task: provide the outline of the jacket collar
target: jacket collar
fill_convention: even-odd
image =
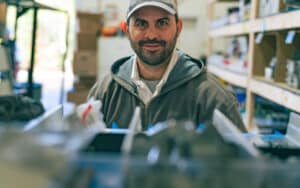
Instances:
[[[203,63],[202,63],[198,60],[191,57],[181,51],[178,50],[178,56],[179,54],[178,60],[175,66],[171,72],[170,73],[166,83],[162,89],[162,92],[167,91],[180,85],[194,78],[200,74],[201,74],[201,72],[205,71],[205,67]],[[134,56],[135,55],[131,56],[120,59],[113,64],[112,69],[112,74],[113,79],[114,79],[126,88],[136,90],[136,85],[132,82],[131,77],[132,68],[134,61]]]

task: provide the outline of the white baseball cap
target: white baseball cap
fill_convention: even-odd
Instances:
[[[175,15],[177,12],[177,0],[131,0],[129,6],[127,13],[126,21],[127,20],[132,16],[132,14],[141,8],[148,6],[153,6],[161,8],[173,15]]]

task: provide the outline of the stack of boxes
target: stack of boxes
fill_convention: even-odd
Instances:
[[[0,96],[6,95],[10,95],[13,93],[12,82],[13,82],[12,77],[10,63],[12,62],[10,62],[8,49],[1,45],[0,46]]]
[[[5,95],[11,95],[13,91],[12,90],[12,85],[11,66],[10,68],[11,61],[9,51],[9,49],[4,46],[1,45],[1,39],[0,42],[0,96]],[[4,2],[0,3],[0,39],[4,37],[6,28],[6,17],[7,7],[6,3],[2,3]]]
[[[73,70],[75,75],[76,80],[74,84],[74,90],[68,93],[68,101],[78,104],[85,102],[89,90],[95,82],[97,78],[98,74],[98,59],[97,55],[98,51],[98,45],[97,47],[99,33],[101,29],[101,24],[102,18],[101,14],[81,12],[77,12],[77,26],[78,24],[77,33],[77,48],[74,54]]]
[[[6,12],[7,8],[6,3],[0,2],[0,37],[1,39],[4,35],[5,30],[6,16]]]

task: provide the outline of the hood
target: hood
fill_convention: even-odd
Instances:
[[[177,50],[178,56],[178,60],[172,71],[171,71],[163,90],[172,88],[180,85],[194,78],[199,75],[206,70],[206,69],[203,63],[199,60],[193,58],[186,54],[181,51]],[[112,78],[124,86],[124,83],[128,89],[128,85],[129,86],[135,90],[135,86],[131,79],[132,65],[133,67],[134,60],[134,56],[130,56],[117,60],[112,66]]]

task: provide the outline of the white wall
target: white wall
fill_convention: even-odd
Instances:
[[[179,16],[183,18],[184,26],[178,44],[180,48],[196,58],[200,57],[200,55],[206,54],[207,48],[207,39],[208,25],[206,7],[206,0],[184,0],[179,7]]]
[[[120,58],[128,56],[132,54],[133,54],[129,41],[124,37],[100,37],[99,41],[98,42],[98,79],[103,79],[104,75],[108,74],[110,72],[111,66],[114,62]]]

